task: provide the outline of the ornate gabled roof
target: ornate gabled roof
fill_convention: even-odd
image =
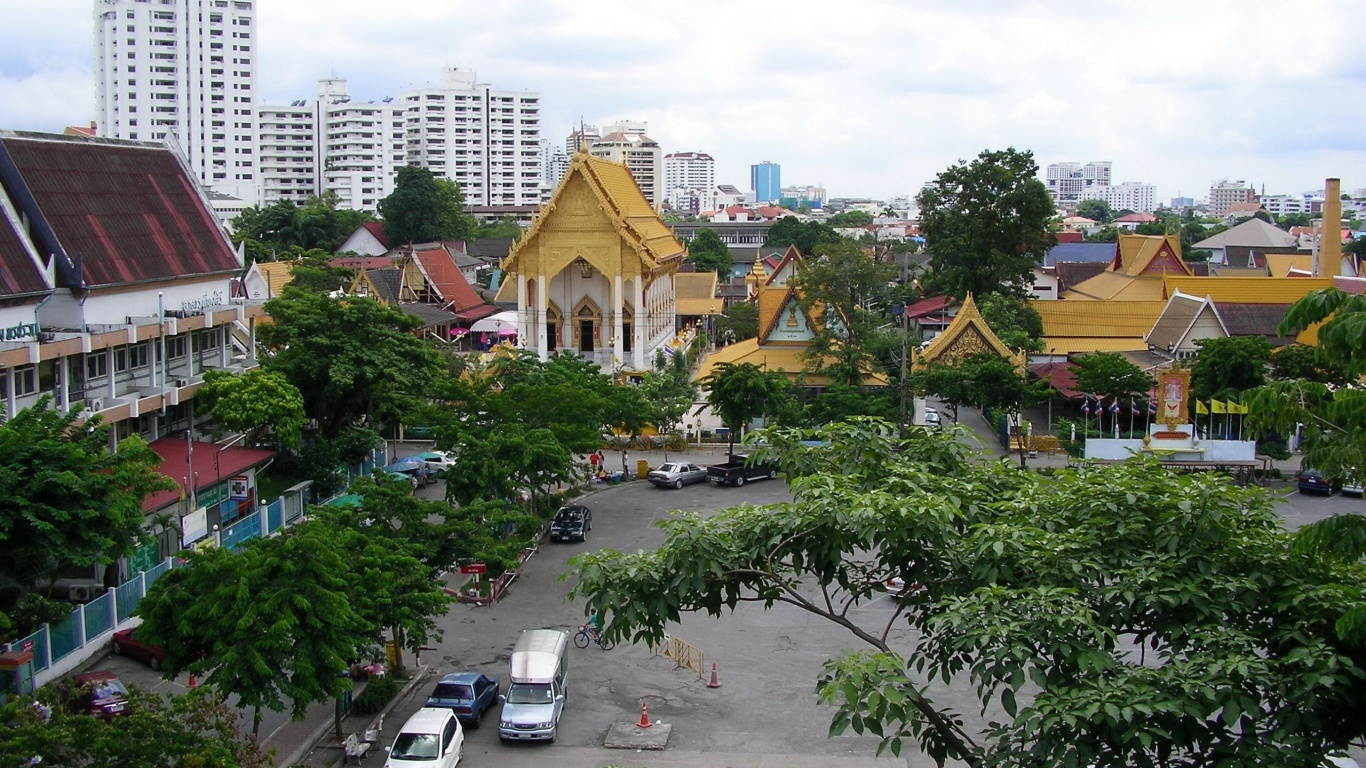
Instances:
[[[675,314],[681,316],[697,316],[718,314],[724,303],[716,298],[717,276],[713,271],[697,272],[677,273],[674,278],[675,282]]]
[[[769,285],[782,286],[788,284],[802,262],[803,258],[795,245],[789,245],[778,263],[771,271],[766,281]]]
[[[1159,349],[1174,349],[1182,343],[1201,314],[1212,310],[1212,302],[1208,299],[1184,294],[1177,292],[1170,298],[1166,308],[1145,338],[1146,344]],[[1221,319],[1218,324],[1223,327]],[[1213,313],[1217,320],[1218,315]]]
[[[639,257],[644,273],[676,270],[686,254],[684,247],[660,218],[643,193],[625,165],[580,152],[575,154],[569,168],[550,200],[535,218],[529,230],[514,246],[502,265],[505,272],[519,273],[523,254],[537,249],[547,222],[564,213],[564,202],[575,213],[590,214],[585,201],[576,197],[566,201],[566,193],[580,180],[585,182],[596,208],[604,214],[623,241],[623,245]]]
[[[1116,258],[1111,267],[1112,271],[1131,276],[1175,274],[1190,275],[1190,270],[1181,257],[1180,235],[1151,236],[1147,235],[1134,235],[1120,233],[1116,247]]]
[[[922,351],[913,352],[912,361],[914,368],[933,362],[955,363],[980,352],[989,352],[1009,361],[1023,371],[1026,356],[1024,352],[1016,353],[1009,349],[990,328],[978,310],[972,295],[968,294],[952,323]]]

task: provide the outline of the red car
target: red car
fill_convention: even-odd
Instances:
[[[160,646],[143,642],[137,637],[137,627],[118,631],[113,634],[112,649],[114,654],[127,656],[147,663],[154,670],[160,670],[166,655]]]
[[[74,695],[73,701],[78,712],[107,720],[121,714],[127,714],[128,690],[114,673],[102,669],[72,676],[71,684]]]

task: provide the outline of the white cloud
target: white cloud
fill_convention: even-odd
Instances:
[[[747,186],[749,164],[769,159],[782,165],[784,183],[823,183],[837,196],[909,193],[957,160],[1009,145],[1034,151],[1038,162],[1113,160],[1116,178],[1158,184],[1159,198],[1204,194],[1212,180],[1228,177],[1266,184],[1269,191],[1294,192],[1318,188],[1326,176],[1343,176],[1346,189],[1365,185],[1366,137],[1356,128],[1366,116],[1366,69],[1359,61],[1356,30],[1366,22],[1366,5],[1348,0],[1300,4],[1158,0],[1150,3],[968,0],[946,3],[858,0],[820,6],[699,0],[683,5],[652,0],[506,0],[496,3],[435,3],[422,0],[258,0],[260,98],[267,104],[313,97],[321,77],[344,76],[355,99],[378,99],[436,80],[445,65],[471,68],[494,87],[541,93],[544,136],[558,142],[575,124],[626,118],[646,121],[666,151],[701,150],[717,157],[719,181]],[[92,50],[93,0],[0,0],[0,127],[57,130],[93,117]]]

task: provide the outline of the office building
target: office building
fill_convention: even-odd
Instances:
[[[1241,180],[1233,181],[1223,180],[1211,186],[1209,197],[1209,204],[1212,216],[1223,217],[1237,204],[1254,202],[1257,198],[1255,189]]]
[[[1083,165],[1077,162],[1067,162],[1051,164],[1045,169],[1045,184],[1056,205],[1066,210],[1073,210],[1078,202],[1084,199],[1083,194],[1088,189],[1099,186],[1110,186],[1111,174],[1111,161],[1094,161]]]
[[[1086,188],[1081,192],[1081,200],[1097,199],[1106,201],[1112,210],[1118,211],[1123,210],[1144,213],[1151,213],[1156,209],[1155,186],[1138,182],[1123,182],[1118,185],[1097,185]]]
[[[751,189],[755,195],[755,201],[761,203],[769,203],[778,201],[781,196],[781,165],[768,161],[751,166]]]
[[[254,204],[257,200],[255,71],[256,67],[255,0],[162,0],[156,4],[140,0],[98,0],[94,3],[96,108],[99,136],[144,141],[172,141],[184,155],[194,175],[210,189]]]
[[[695,213],[711,208],[715,190],[715,162],[712,156],[699,152],[676,152],[664,156],[664,185],[669,206],[676,211],[687,211]]]

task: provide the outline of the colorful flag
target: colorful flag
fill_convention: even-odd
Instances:
[[[1229,412],[1226,407],[1226,402],[1213,399],[1210,402],[1210,411],[1214,414],[1226,414]]]
[[[1121,409],[1118,399],[1116,398],[1109,409],[1112,414],[1116,414],[1120,413]]]
[[[1134,415],[1141,415],[1141,411],[1137,401],[1131,398],[1131,413]]]
[[[1081,409],[1085,415],[1089,416],[1091,411],[1090,399],[1084,396],[1083,401],[1084,399],[1083,405]]]
[[[1238,415],[1249,413],[1246,406],[1232,401],[1227,401],[1228,413]]]
[[[1206,405],[1203,401],[1196,401],[1196,411],[1197,415],[1208,415],[1210,412]]]
[[[1157,415],[1157,407],[1155,401],[1150,399],[1148,402],[1148,413],[1151,415]]]

